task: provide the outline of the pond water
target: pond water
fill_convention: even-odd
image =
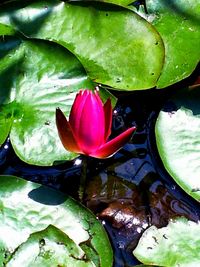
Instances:
[[[163,104],[177,88],[173,87],[162,90],[150,90],[131,93],[117,93],[119,100],[113,114],[113,136],[116,135],[132,125],[137,125],[137,130],[130,142],[114,156],[105,160],[88,159],[88,163],[87,184],[83,202],[87,207],[93,211],[102,223],[107,231],[113,247],[115,255],[114,267],[133,266],[139,262],[132,256],[132,251],[137,244],[138,240],[145,229],[151,225],[155,225],[159,227],[165,226],[168,222],[170,218],[174,218],[178,216],[185,216],[191,220],[196,221],[200,219],[200,209],[198,203],[191,199],[173,180],[164,168],[157,152],[154,131],[155,122],[159,111],[162,108]],[[31,181],[41,183],[57,189],[68,194],[77,199],[78,195],[77,193],[81,170],[81,157],[69,162],[50,167],[39,167],[26,164],[17,158],[8,139],[2,147],[0,151],[0,173],[19,176]]]

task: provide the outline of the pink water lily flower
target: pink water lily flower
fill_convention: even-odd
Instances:
[[[56,110],[56,123],[60,139],[62,143],[66,150],[73,152],[78,153],[97,158],[106,158],[113,155],[115,153],[126,143],[128,142],[136,128],[132,127],[113,139],[108,141],[108,139],[111,133],[112,115],[112,108],[110,99],[108,99],[104,105],[102,101],[97,90],[93,92],[87,89],[85,90],[80,90],[77,94],[71,109],[68,121],[63,113],[58,107]]]

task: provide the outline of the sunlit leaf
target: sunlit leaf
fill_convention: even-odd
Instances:
[[[53,267],[53,266],[86,267],[95,266],[108,267],[112,267],[112,250],[105,231],[100,223],[91,212],[66,195],[44,186],[26,181],[20,178],[12,176],[0,176],[0,183],[1,208],[0,219],[0,266],[5,265],[10,267],[31,266],[42,266]]]
[[[0,23],[0,35],[11,35],[15,34],[15,30],[13,28],[6,25]]]
[[[156,124],[156,140],[159,153],[165,167],[169,173],[182,188],[190,195],[199,201],[200,199],[200,160],[199,162],[200,154],[200,86],[190,90],[186,89],[179,91],[165,106],[160,112]]]
[[[39,165],[52,165],[54,161],[64,160],[73,158],[75,155],[65,150],[60,141],[55,124],[55,113],[56,107],[60,107],[68,115],[77,91],[82,88],[92,88],[93,86],[89,80],[83,68],[76,58],[65,49],[58,45],[42,41],[36,41],[21,40],[14,37],[6,37],[0,44],[0,107],[1,111],[0,116],[0,124],[1,128],[0,135],[0,140],[3,144],[11,128],[10,136],[11,142],[17,155],[23,160],[29,163]]]
[[[39,232],[34,233],[28,238],[26,242],[20,245],[6,266],[10,267],[14,267],[19,266],[28,267],[32,266],[33,267],[43,266],[48,267],[56,266],[79,267],[95,267],[96,265],[91,260],[87,258],[83,250],[65,234],[54,226],[50,225],[46,229]]]
[[[175,267],[179,266],[184,267],[195,267],[200,265],[200,224],[190,221],[185,220],[182,218],[175,221],[171,221],[166,227],[158,229],[154,226],[152,226],[144,232],[136,248],[133,253],[139,260],[145,264],[160,266],[165,267]]]

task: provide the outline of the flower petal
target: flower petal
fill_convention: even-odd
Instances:
[[[94,97],[95,97],[97,102],[99,106],[103,106],[103,103],[99,95],[99,92],[96,90],[94,90]]]
[[[105,121],[104,115],[103,104],[98,95],[97,95],[90,91],[84,104],[81,115],[79,125],[79,129],[76,130],[77,136],[76,134],[77,140],[81,150],[84,154],[88,155],[94,151],[95,151],[104,143]]]
[[[100,158],[106,158],[111,156],[119,150],[124,144],[128,142],[132,135],[132,134],[136,129],[136,127],[132,127],[130,128],[118,136],[101,146],[98,150],[91,154],[90,155],[91,157]]]
[[[56,123],[60,139],[62,143],[66,150],[77,153],[79,153],[80,150],[76,141],[72,130],[70,125],[62,111],[58,108],[56,110]]]
[[[74,136],[76,136],[78,135],[77,130],[78,132],[80,120],[83,108],[84,108],[85,102],[90,92],[86,89],[87,90],[80,90],[79,93],[77,93],[73,104],[70,112],[69,119],[69,124],[70,124],[74,134]]]
[[[105,124],[105,130],[104,141],[106,142],[111,133],[112,119],[112,107],[110,98],[108,98],[103,108],[104,108]]]

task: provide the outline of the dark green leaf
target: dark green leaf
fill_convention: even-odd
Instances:
[[[111,3],[116,5],[127,6],[132,3],[133,3],[134,0],[93,0],[99,2],[104,2]],[[77,0],[71,0],[71,2],[75,1]],[[90,1],[88,0],[81,0],[84,1]]]
[[[76,55],[86,70],[90,78],[95,82],[104,84],[119,89],[130,90],[134,90],[151,88],[155,86],[163,66],[164,51],[162,41],[159,35],[152,26],[138,15],[130,10],[113,5],[101,3],[68,3],[48,0],[50,1],[39,1],[22,8],[17,7],[16,10],[12,3],[8,6],[3,6],[0,11],[0,23],[7,25],[11,25],[16,29],[24,33],[26,36],[54,41],[64,46]]]
[[[157,88],[162,88],[175,83],[189,76],[193,71],[197,65],[200,59],[200,1],[194,0],[173,0],[169,1],[165,0],[147,0],[146,2],[148,13],[146,17],[159,32],[164,42],[165,50],[165,61],[163,70],[157,84]]]

